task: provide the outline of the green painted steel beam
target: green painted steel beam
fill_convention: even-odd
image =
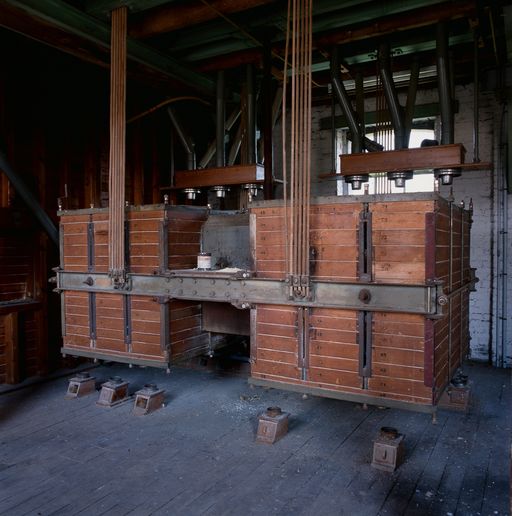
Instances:
[[[426,41],[407,45],[398,45],[393,47],[392,50],[393,54],[397,56],[415,54],[423,52],[436,50],[436,41]],[[367,53],[344,57],[344,62],[350,66],[369,62],[376,61],[377,57],[376,52],[374,53]],[[461,44],[470,43],[473,41],[473,37],[471,33],[454,36],[449,37],[449,45],[453,46]],[[327,71],[330,67],[329,61],[323,61],[312,64],[312,71],[315,72]]]
[[[313,18],[313,28],[314,32],[322,32],[369,22],[376,22],[380,18],[415,10],[423,7],[430,6],[434,9],[436,4],[443,3],[447,0],[388,0],[379,2],[375,1],[363,4],[359,3],[349,7],[347,11],[343,10],[344,4],[341,5],[338,13],[334,12],[327,12],[324,14]]]
[[[413,119],[418,120],[436,117],[440,114],[440,110],[439,103],[429,103],[427,104],[415,105]],[[378,117],[376,111],[369,112],[365,112],[365,125],[371,126],[376,124],[377,120],[382,121],[382,120],[389,121],[390,117],[388,111],[378,113]],[[348,128],[348,124],[344,116],[335,116],[335,128]],[[320,120],[320,130],[331,130],[331,117],[325,117]],[[454,113],[458,113],[459,109],[458,101],[454,101],[453,105]]]
[[[110,26],[60,0],[3,0],[3,1],[33,17],[38,18],[63,30],[103,47],[108,51],[110,47]],[[127,43],[128,58],[164,74],[173,79],[184,83],[210,95],[215,95],[215,82],[207,76],[192,70],[177,60],[162,53],[141,42],[128,38]]]

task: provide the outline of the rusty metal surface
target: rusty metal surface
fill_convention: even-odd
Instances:
[[[266,412],[260,415],[258,425],[256,441],[257,443],[273,444],[287,434],[288,430],[288,426],[289,414],[284,412],[278,407],[269,407]]]
[[[70,379],[66,395],[66,398],[76,398],[88,395],[95,391],[95,378],[86,372],[83,372],[78,374]]]
[[[100,392],[99,398],[96,404],[103,407],[113,407],[128,400],[128,392],[129,382],[124,381],[118,376],[111,377],[107,382],[102,384],[102,388]]]
[[[338,308],[371,311],[382,311],[416,313],[435,317],[442,311],[442,304],[446,299],[443,293],[442,285],[374,284],[317,281],[311,283],[311,295],[309,299],[299,300],[289,298],[289,291],[287,281],[252,278],[242,278],[238,271],[229,279],[225,276],[216,276],[215,271],[202,271],[201,275],[184,270],[174,271],[172,275],[144,275],[128,274],[127,289],[122,291],[112,288],[108,274],[102,273],[91,274],[61,271],[57,273],[57,291],[70,290],[90,292],[108,292],[123,295],[146,295],[158,297],[163,301],[173,299],[221,302],[228,302],[240,308],[248,308],[253,304],[273,304],[323,308]],[[361,296],[363,288],[369,295]]]
[[[382,471],[392,472],[396,470],[404,460],[405,456],[404,440],[405,436],[399,433],[396,429],[389,427],[382,427],[379,435],[374,441],[372,462],[371,466]]]
[[[469,381],[463,385],[454,385],[450,383],[440,398],[438,405],[441,408],[464,412],[468,411],[470,407],[471,395],[473,382]]]
[[[144,387],[135,393],[135,400],[133,410],[133,415],[146,415],[163,407],[165,399],[165,390],[159,388],[153,384],[146,384]]]
[[[212,268],[225,267],[233,267],[245,269],[252,269],[252,263],[249,226],[249,213],[228,212],[224,214],[219,213],[210,215],[201,228],[201,251],[211,253],[212,262]]]

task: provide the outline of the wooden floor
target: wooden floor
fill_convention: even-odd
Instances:
[[[470,364],[465,369],[475,384],[475,398],[470,415],[440,411],[435,426],[428,415],[392,409],[367,408],[351,403],[319,398],[304,399],[299,394],[249,387],[244,378],[224,376],[203,371],[176,369],[168,376],[161,370],[106,366],[93,370],[99,381],[117,373],[131,382],[131,391],[150,381],[168,389],[167,407],[151,415],[138,417],[131,415],[131,402],[110,410],[95,406],[96,395],[74,400],[64,399],[68,381],[63,378],[0,396],[0,514],[17,515],[81,514],[85,515],[206,514],[246,514],[365,515],[509,515],[509,470],[511,389],[509,372]],[[406,461],[393,475],[370,467],[372,439],[383,425],[394,426],[406,435]],[[289,434],[273,446],[254,443],[257,415],[270,405],[277,405],[293,414]]]

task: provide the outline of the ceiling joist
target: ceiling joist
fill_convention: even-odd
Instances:
[[[129,33],[131,37],[142,39],[161,34],[170,32],[217,18],[219,12],[226,15],[248,10],[274,2],[276,0],[213,0],[205,1],[195,0],[189,2],[177,4],[172,3],[149,11],[136,22],[130,26]]]

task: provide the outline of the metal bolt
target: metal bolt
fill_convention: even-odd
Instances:
[[[368,304],[371,300],[371,294],[369,290],[367,289],[362,289],[359,293],[358,297],[361,302],[365,304]]]
[[[448,304],[448,297],[444,295],[440,295],[438,299],[438,303],[440,306],[444,306]]]

